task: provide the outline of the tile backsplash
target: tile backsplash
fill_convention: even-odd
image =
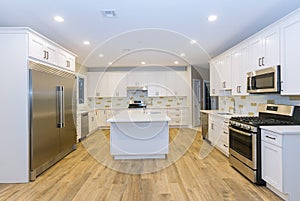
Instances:
[[[278,94],[261,94],[259,95],[237,96],[223,96],[219,97],[219,110],[221,110],[225,112],[237,113],[243,115],[258,115],[257,108],[258,108],[258,104],[262,103],[275,104],[296,105],[300,105],[300,97],[298,96],[282,96]]]
[[[130,100],[140,100],[144,101],[147,105],[147,107],[182,107],[187,106],[187,97],[177,97],[173,96],[163,97],[148,97],[148,92],[146,91],[129,91],[131,90],[127,91],[127,97],[92,97],[88,99],[89,107],[92,108],[127,108],[129,104]]]

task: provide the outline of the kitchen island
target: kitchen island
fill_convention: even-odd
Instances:
[[[130,109],[125,111],[122,111],[111,118],[107,120],[111,124],[110,129],[110,152],[114,159],[146,159],[159,158],[161,159],[166,158],[166,154],[168,154],[169,146],[169,126],[168,122],[171,120],[165,113],[161,112],[151,112],[151,110],[139,109]]]

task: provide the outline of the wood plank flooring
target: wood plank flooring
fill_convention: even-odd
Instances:
[[[36,181],[24,184],[0,184],[0,200],[9,200],[13,201],[20,200],[32,200],[79,201],[83,200],[140,201],[155,201],[164,200],[182,201],[186,200],[221,201],[237,200],[254,201],[279,201],[281,199],[265,187],[255,186],[241,175],[229,165],[228,159],[219,152],[211,147],[202,140],[200,132],[196,132],[190,129],[170,129],[170,155],[167,160],[157,160],[113,161],[109,155],[108,142],[109,130],[100,130],[87,138],[85,142],[79,143],[77,149],[47,171],[38,177]],[[189,148],[189,143],[192,136],[193,142]],[[182,157],[176,158],[176,157],[184,152]],[[103,139],[100,143],[97,139]],[[96,146],[97,142],[102,144]],[[102,141],[105,136],[106,141]],[[104,155],[109,156],[105,159]],[[87,144],[91,145],[86,148]],[[185,152],[185,148],[189,149]]]

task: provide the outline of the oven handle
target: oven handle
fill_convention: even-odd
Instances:
[[[251,136],[253,135],[250,133],[244,132],[234,128],[230,127],[229,126],[229,130],[231,130],[240,134],[245,135],[250,137]]]

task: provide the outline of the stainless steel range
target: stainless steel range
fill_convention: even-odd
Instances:
[[[261,173],[261,139],[260,126],[267,125],[300,125],[300,107],[298,106],[279,105],[269,104],[260,104],[258,108],[259,116],[251,117],[231,117],[229,124],[229,144],[230,148],[229,150],[230,154],[229,159],[231,165],[245,176],[250,180],[255,183],[259,185],[263,185],[266,183],[262,180]]]

